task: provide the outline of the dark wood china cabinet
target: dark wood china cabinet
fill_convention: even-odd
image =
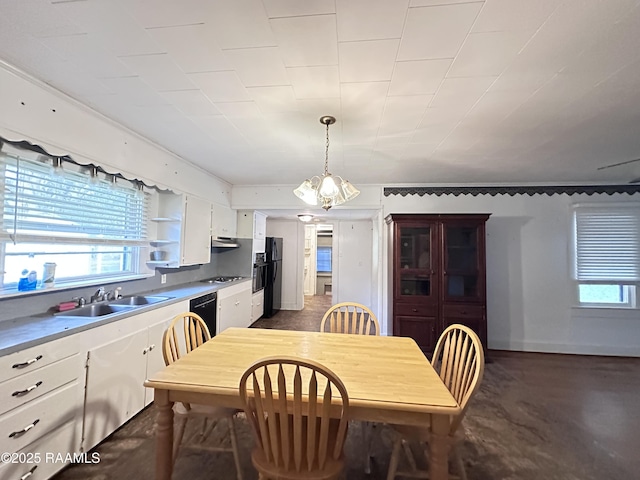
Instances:
[[[392,255],[392,284],[393,335],[412,337],[424,352],[432,352],[440,334],[449,324],[460,323],[468,326],[477,332],[485,348],[487,339],[486,312],[485,224],[490,214],[391,214],[385,219],[390,226],[390,239]]]

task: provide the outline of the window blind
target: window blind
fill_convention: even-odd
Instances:
[[[139,191],[132,185],[117,185],[113,188],[110,183],[102,179],[95,183],[89,183],[89,176],[82,172],[62,168],[58,174],[52,174],[51,164],[4,154],[0,159],[0,180],[3,192],[0,222],[0,238],[16,242],[36,242],[135,245],[144,244],[147,238],[148,210],[148,194]]]
[[[603,282],[608,281],[614,283],[635,282],[640,281],[640,204],[631,206],[593,207],[576,207],[575,212],[576,256],[576,276],[578,281],[593,282]]]

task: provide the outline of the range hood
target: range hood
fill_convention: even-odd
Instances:
[[[232,249],[240,247],[235,238],[221,237],[211,237],[211,247],[215,249]]]

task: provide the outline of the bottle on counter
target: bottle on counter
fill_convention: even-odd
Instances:
[[[27,268],[23,269],[18,284],[18,291],[26,291],[35,290],[37,286],[37,273],[34,267],[35,259],[34,254],[29,254],[29,258]]]

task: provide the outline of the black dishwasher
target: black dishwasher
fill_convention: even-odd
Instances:
[[[213,292],[190,300],[190,311],[200,316],[206,324],[209,330],[211,337],[215,336],[217,332],[216,318],[217,310],[217,293]]]

